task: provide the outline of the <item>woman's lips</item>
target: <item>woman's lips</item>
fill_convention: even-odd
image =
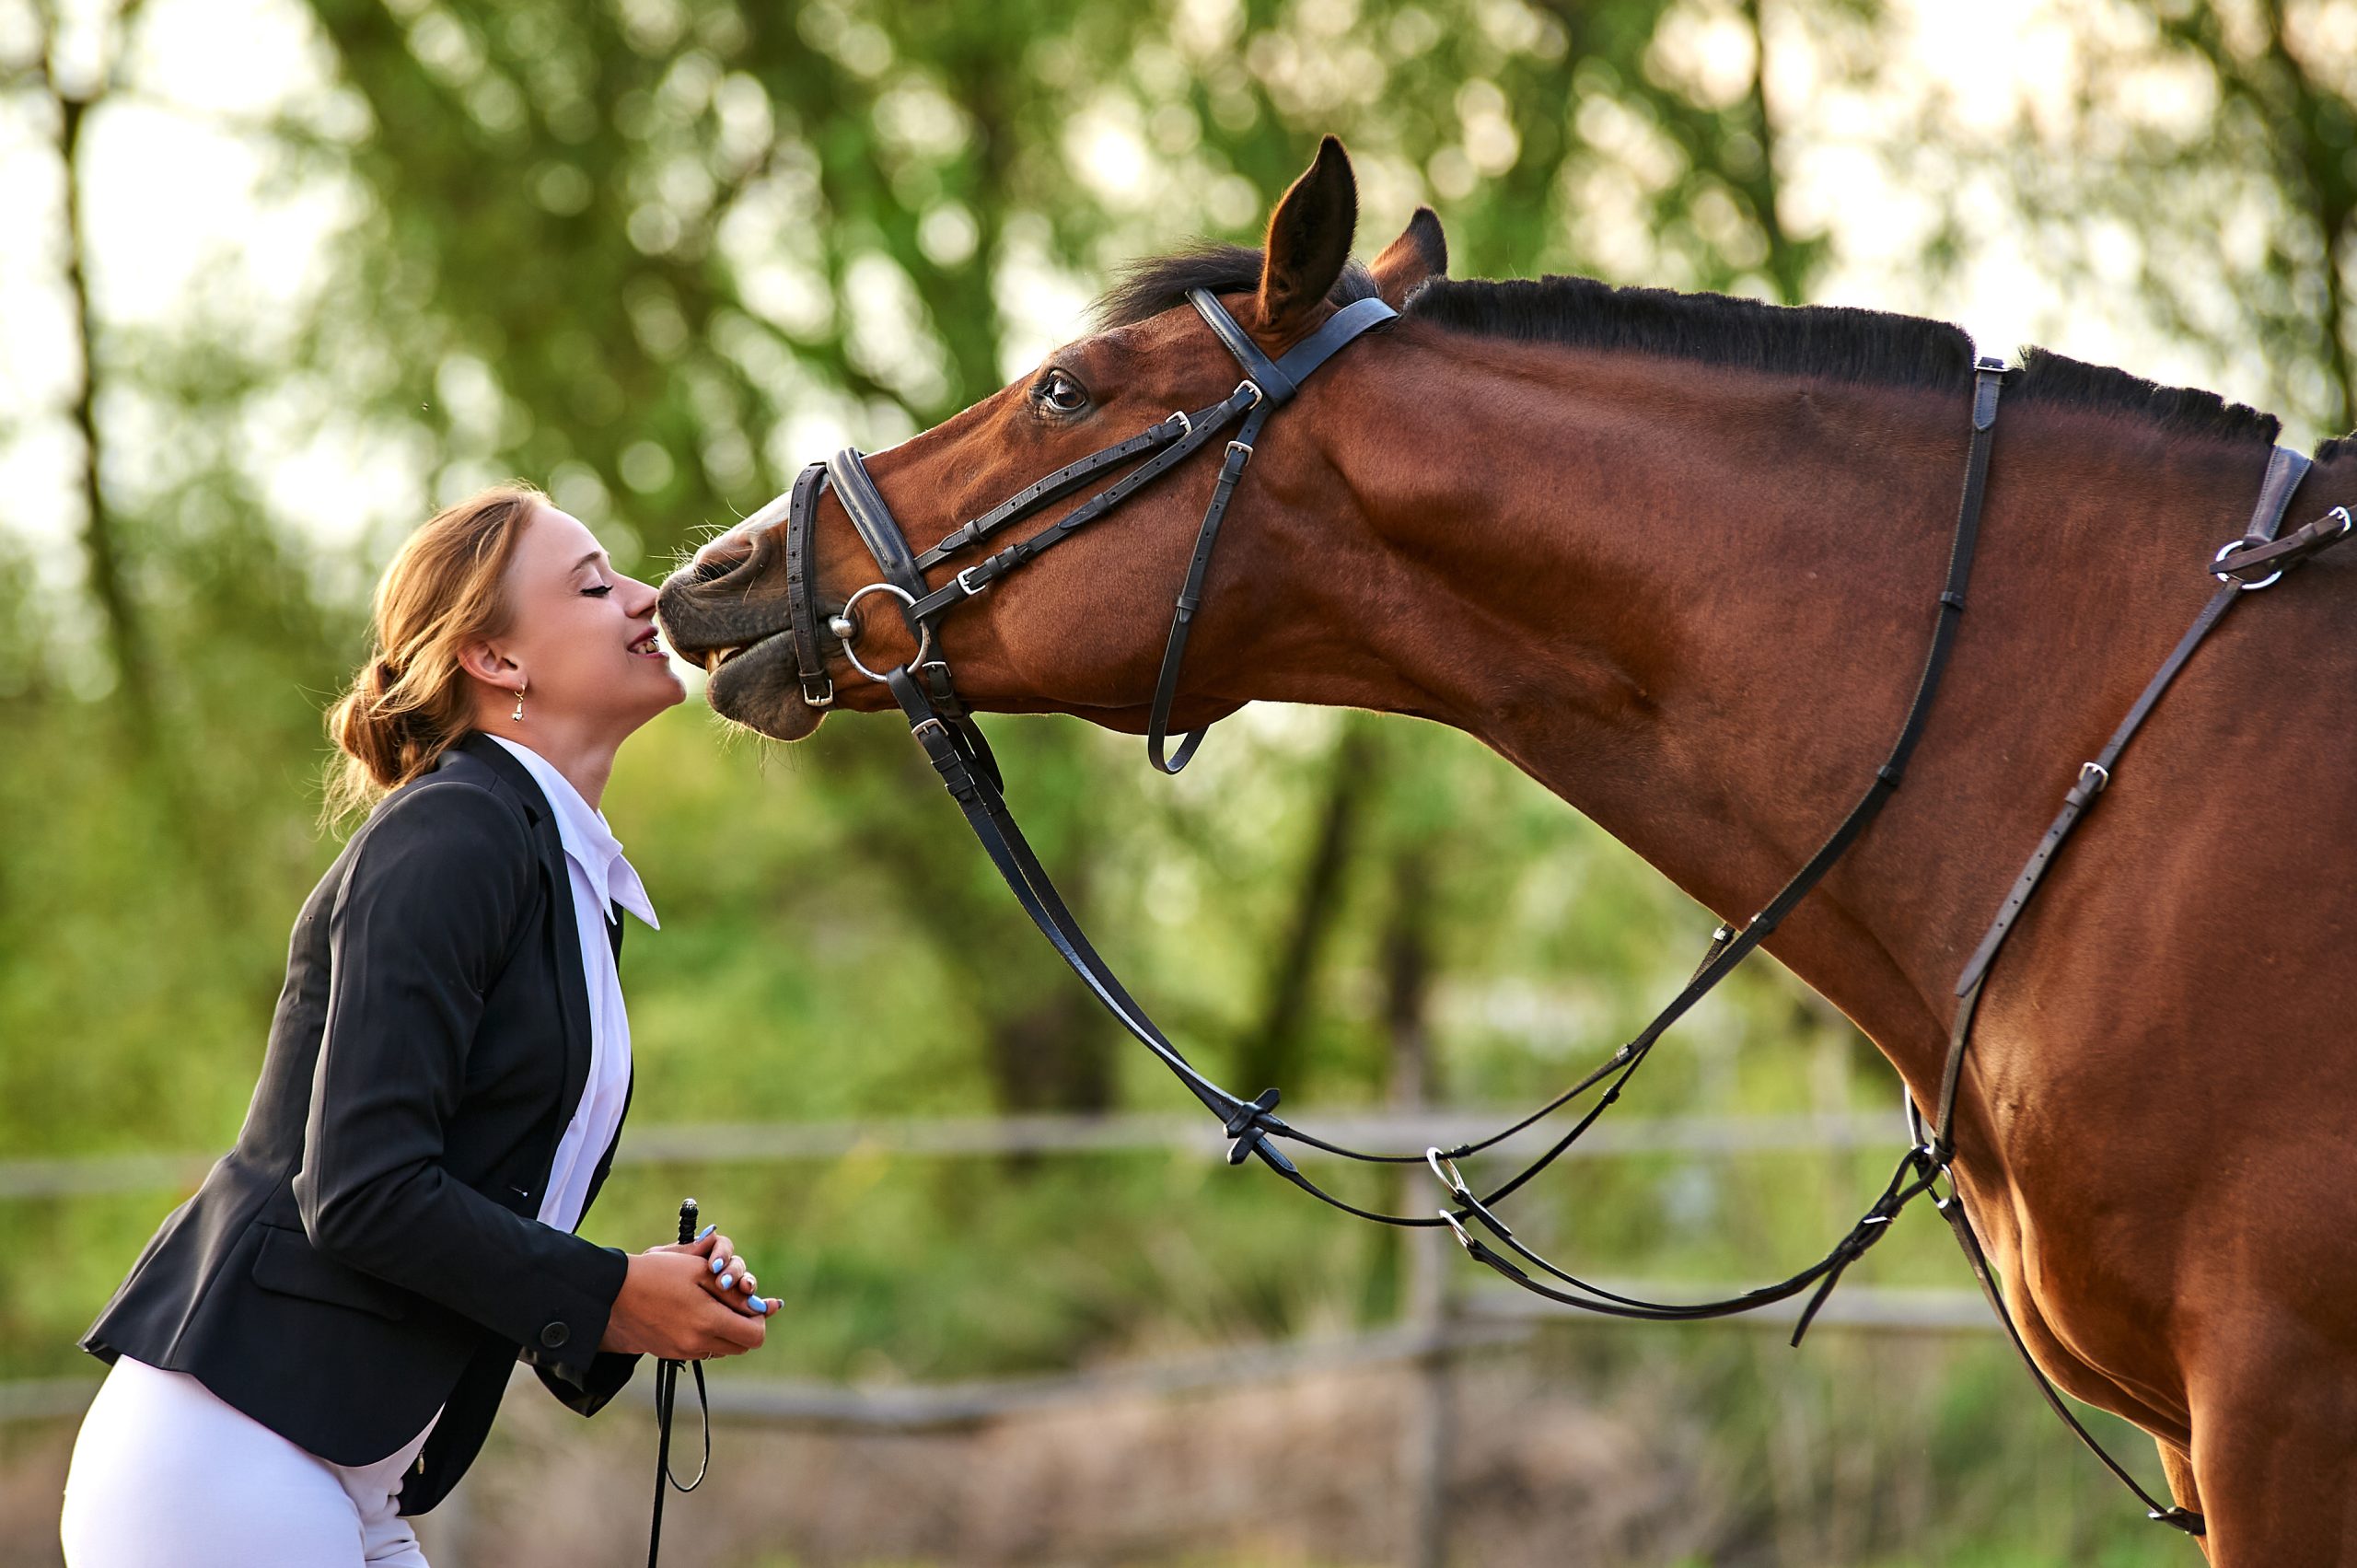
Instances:
[[[661,645],[659,635],[655,629],[650,628],[647,632],[630,645],[626,650],[634,656],[657,660],[668,659],[668,654]]]

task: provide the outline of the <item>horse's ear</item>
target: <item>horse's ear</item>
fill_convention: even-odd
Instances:
[[[1380,298],[1396,309],[1402,308],[1407,296],[1418,285],[1431,278],[1446,276],[1447,265],[1446,244],[1440,221],[1431,208],[1419,205],[1403,232],[1376,257],[1370,269]]]
[[[1270,218],[1263,271],[1259,292],[1259,324],[1262,331],[1283,336],[1324,299],[1348,261],[1356,219],[1356,186],[1348,157],[1338,139],[1329,134],[1322,140],[1315,162],[1289,189]]]

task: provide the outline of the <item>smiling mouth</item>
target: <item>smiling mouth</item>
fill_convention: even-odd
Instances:
[[[668,658],[668,652],[662,645],[658,631],[651,626],[647,632],[629,645],[627,650],[633,656],[659,660]]]

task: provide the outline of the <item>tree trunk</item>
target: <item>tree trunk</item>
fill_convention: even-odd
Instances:
[[[85,512],[81,537],[90,593],[102,619],[105,640],[117,674],[120,705],[126,731],[143,757],[156,750],[156,711],[145,626],[129,584],[114,519],[108,507],[101,478],[102,446],[95,411],[98,394],[97,331],[87,278],[87,244],[82,201],[84,134],[90,110],[105,97],[108,69],[87,91],[68,91],[58,79],[53,60],[58,19],[52,6],[39,10],[41,30],[41,72],[56,114],[55,148],[62,172],[64,283],[71,299],[81,376],[68,413],[83,446],[76,484]],[[118,29],[126,28],[134,11],[128,6],[115,18]]]
[[[1319,958],[1335,920],[1337,897],[1355,842],[1366,790],[1378,771],[1378,749],[1367,718],[1349,714],[1332,753],[1326,791],[1309,855],[1304,865],[1291,915],[1272,951],[1260,1021],[1243,1041],[1237,1056],[1237,1090],[1248,1094],[1273,1085],[1292,1096],[1301,1088],[1303,1031]]]

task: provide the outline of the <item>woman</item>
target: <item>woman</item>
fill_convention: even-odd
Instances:
[[[377,803],[301,910],[258,1086],[236,1145],[159,1228],[81,1344],[112,1365],[78,1434],[61,1527],[69,1568],[336,1568],[424,1562],[407,1520],[445,1496],[478,1451],[519,1357],[571,1408],[591,1414],[628,1380],[641,1353],[688,1359],[754,1349],[772,1311],[725,1236],[626,1255],[573,1234],[607,1173],[631,1088],[629,1038],[616,971],[622,907],[655,923],[645,894],[596,807],[622,740],[684,694],[653,629],[656,589],[616,572],[586,527],[528,487],[489,490],[438,515],[404,543],[377,587],[377,653],[329,715],[343,758],[331,807]]]

